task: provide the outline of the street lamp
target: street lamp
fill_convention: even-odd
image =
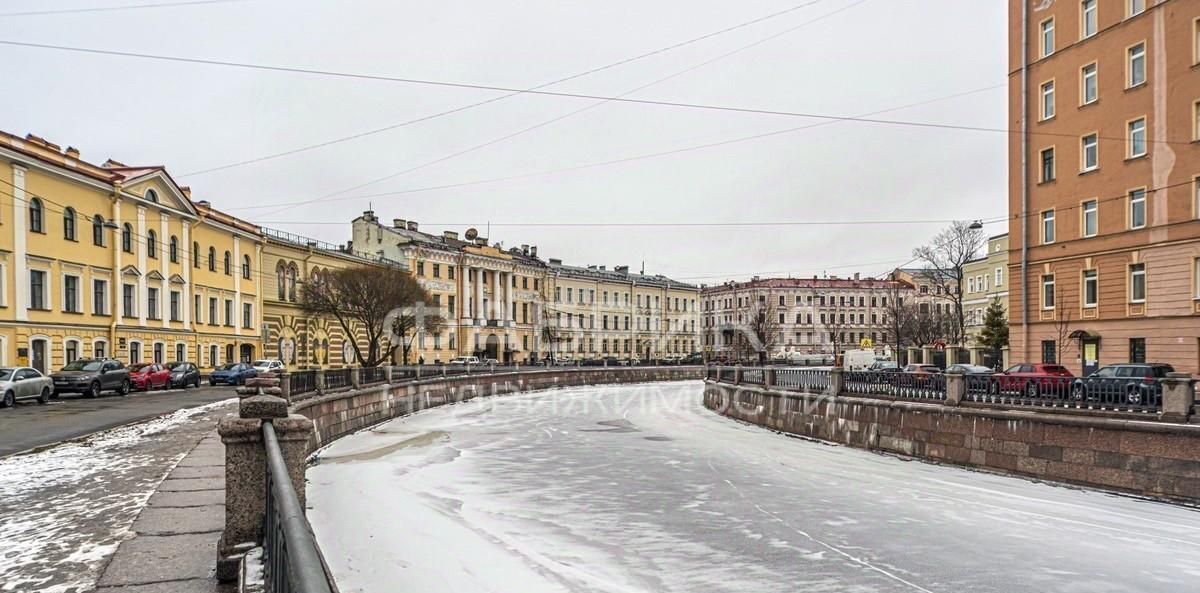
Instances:
[[[968,228],[971,230],[980,230],[983,228],[983,224],[981,220],[976,220],[970,224]]]
[[[121,228],[116,222],[111,219],[107,219],[102,225],[104,228],[111,229],[115,230]]]

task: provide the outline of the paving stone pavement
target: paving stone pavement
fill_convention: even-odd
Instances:
[[[121,543],[100,577],[96,593],[232,593],[237,587],[217,583],[213,576],[216,558],[216,548],[224,523],[224,447],[213,431],[201,440],[164,479],[131,526],[135,536]]]

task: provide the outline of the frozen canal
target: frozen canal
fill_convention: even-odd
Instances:
[[[1194,592],[1200,589],[1200,512],[1184,508],[916,462],[790,438],[721,418],[700,406],[702,384],[695,382],[573,389],[475,401],[421,413],[342,440],[323,452],[319,465],[308,470],[309,515],[343,593],[468,592],[1058,592]]]

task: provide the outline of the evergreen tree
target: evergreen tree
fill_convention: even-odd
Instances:
[[[994,299],[986,310],[984,318],[984,326],[978,337],[979,343],[986,348],[995,356],[996,360],[1000,359],[1003,348],[1009,345],[1009,329],[1005,311],[999,299]]]

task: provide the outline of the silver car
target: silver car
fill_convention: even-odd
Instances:
[[[35,399],[40,403],[46,403],[52,394],[54,389],[52,380],[35,369],[27,367],[0,367],[0,393],[2,397],[0,404],[4,407],[12,407],[17,400],[30,399]]]

